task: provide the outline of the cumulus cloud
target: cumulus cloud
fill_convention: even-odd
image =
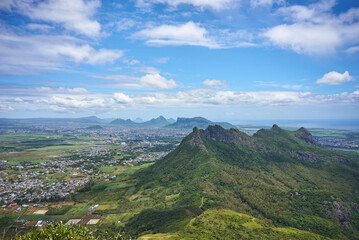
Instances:
[[[299,23],[290,25],[285,24],[274,27],[268,30],[264,35],[271,40],[274,44],[284,48],[288,48],[298,53],[313,54],[315,53],[322,54],[334,52],[337,47],[341,45],[342,40],[339,32],[336,31],[335,27],[326,25],[315,25],[311,23]]]
[[[23,103],[24,101],[22,98],[18,97],[17,96],[14,100],[14,101],[19,103]]]
[[[123,51],[115,49],[95,49],[85,42],[74,37],[59,35],[30,35],[22,36],[0,30],[0,52],[2,53],[0,56],[0,71],[9,74],[28,74],[35,73],[40,70],[57,70],[60,68],[65,67],[68,62],[91,64],[99,64],[112,63],[123,55]]]
[[[219,80],[211,79],[207,79],[202,82],[204,85],[212,87],[217,86],[222,86],[223,84],[223,82]]]
[[[62,108],[71,109],[79,109],[81,108],[85,110],[85,109],[89,109],[103,107],[105,106],[105,100],[101,98],[95,97],[85,97],[66,95],[60,95],[56,96],[52,96],[51,98],[47,99],[42,99],[36,102],[41,103],[45,103],[51,105],[49,106],[54,106]]]
[[[157,73],[153,73],[155,74],[147,74],[140,79],[140,84],[145,87],[157,89],[171,89],[176,87],[177,86],[176,82],[172,79],[168,80]]]
[[[222,9],[234,7],[241,0],[137,0],[137,5],[141,7],[146,7],[151,5],[152,4],[167,4],[173,7],[177,7],[177,6],[182,4],[186,4],[201,8],[210,8],[216,10],[222,10]]]
[[[290,49],[301,54],[323,54],[332,53],[341,47],[348,44],[354,44],[359,42],[359,36],[358,9],[351,8],[346,12],[339,15],[332,14],[332,10],[335,5],[335,0],[328,1],[321,1],[308,6],[296,5],[279,8],[276,14],[284,16],[284,19],[292,23],[278,25],[268,29],[262,35],[269,40],[273,44],[282,48]]]
[[[87,89],[83,88],[70,88],[60,87],[56,88],[44,87],[45,86],[36,88],[35,87],[35,91],[41,93],[52,94],[56,93],[65,94],[69,93],[72,94],[86,94],[90,92]]]
[[[133,102],[133,101],[128,95],[121,93],[114,93],[114,97],[113,95],[114,98],[117,103],[128,104]]]
[[[150,45],[159,46],[169,46],[167,45],[178,46],[186,45],[195,46],[201,46],[209,48],[221,48],[221,46],[214,40],[209,37],[206,29],[200,26],[200,24],[190,21],[184,24],[174,25],[168,25],[166,24],[155,27],[146,28],[132,35],[132,38],[145,40],[146,44]]]
[[[320,84],[335,85],[339,85],[349,81],[353,81],[353,77],[349,75],[349,73],[350,72],[346,71],[342,74],[335,71],[333,71],[328,73],[327,73],[321,78],[316,81],[316,84]]]
[[[91,92],[82,94],[66,93],[61,93],[49,94],[37,92],[37,94],[29,95],[24,91],[24,96],[19,96],[24,102],[18,101],[14,101],[12,96],[3,94],[1,96],[2,103],[0,106],[0,111],[13,111],[12,103],[18,107],[26,103],[26,107],[36,109],[51,110],[59,112],[88,112],[92,111],[97,112],[108,112],[116,109],[146,107],[189,107],[214,106],[290,106],[294,105],[299,106],[326,104],[355,105],[359,104],[359,92],[358,90],[351,93],[345,92],[337,94],[316,94],[311,92],[297,91],[235,91],[212,89],[196,89],[174,92],[149,92],[129,94],[125,94],[121,92],[107,93]],[[18,88],[13,90],[19,92]],[[5,92],[12,92],[9,89]]]
[[[159,71],[155,68],[147,67],[142,67],[138,69],[141,72],[147,73],[142,76],[136,76],[120,74],[108,75],[92,75],[92,77],[101,79],[110,80],[109,82],[100,83],[103,86],[109,86],[117,88],[128,89],[162,89],[160,90],[168,89],[172,89],[177,87],[177,83],[172,79],[167,79],[161,75]]]
[[[90,53],[90,55],[85,62],[89,64],[99,64],[112,63],[116,60],[123,56],[123,52],[122,50],[112,49],[105,49],[101,48],[103,49],[95,50],[91,49],[89,55]]]
[[[62,25],[65,29],[73,31],[77,33],[91,37],[97,37],[100,33],[101,27],[100,23],[93,19],[97,10],[101,5],[100,0],[60,0],[62,1],[54,0],[37,1],[33,0],[14,0],[10,6],[13,9],[24,15],[25,15],[34,20],[40,20]]]

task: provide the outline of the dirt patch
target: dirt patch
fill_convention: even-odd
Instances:
[[[31,215],[39,209],[38,207],[31,207],[33,208],[29,208],[24,214],[25,215]]]
[[[37,221],[29,221],[27,222],[26,222],[25,226],[28,227],[34,227],[36,225]]]
[[[118,169],[114,172],[119,172],[126,171],[128,169],[124,168],[120,168]]]
[[[33,213],[35,215],[45,215],[48,210],[46,209],[40,209],[42,210],[38,210]]]
[[[58,202],[60,203],[52,204],[51,207],[60,207],[64,205],[68,206],[69,205],[74,205],[74,202]]]
[[[92,219],[88,221],[87,224],[92,225],[96,225],[100,220],[101,219]]]
[[[82,220],[80,223],[82,225],[84,225],[88,223],[88,221],[90,221],[92,219],[93,215],[89,214],[91,215],[86,215]]]

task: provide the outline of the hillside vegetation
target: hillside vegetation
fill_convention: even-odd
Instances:
[[[228,209],[241,213],[250,215],[273,227],[292,227],[336,239],[349,239],[358,238],[359,215],[358,208],[359,171],[357,159],[330,151],[316,144],[308,131],[303,128],[296,131],[286,131],[274,125],[272,129],[258,131],[252,138],[236,129],[226,130],[219,126],[210,126],[205,130],[194,129],[182,142],[179,147],[155,164],[133,176],[137,181],[135,193],[155,199],[153,207],[146,209],[130,219],[126,226],[127,231],[135,235],[142,235],[148,233],[173,233],[183,230],[192,219],[208,209]]]

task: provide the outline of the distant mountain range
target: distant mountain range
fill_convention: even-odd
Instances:
[[[110,124],[112,124],[127,127],[162,127],[178,129],[192,129],[193,127],[197,127],[202,129],[206,128],[210,125],[220,125],[225,128],[229,129],[230,128],[235,128],[237,127],[229,123],[223,122],[213,122],[209,120],[202,117],[187,118],[183,118],[179,117],[176,121],[172,119],[167,119],[162,116],[157,117],[159,118],[154,118],[148,121],[140,123],[135,122],[129,119],[126,120],[122,119],[117,119],[113,120]]]
[[[157,117],[159,118],[154,118],[148,121],[142,122],[135,122],[130,119],[125,120],[123,119],[116,119],[109,123],[115,125],[117,125],[127,127],[162,127],[170,124],[171,122],[162,116]]]
[[[183,118],[179,117],[178,119],[177,117],[177,121],[165,127],[171,128],[182,129],[191,129],[195,127],[202,129],[204,129],[208,127],[210,125],[219,125],[227,129],[232,128],[236,128],[236,126],[226,122],[213,122],[209,120],[202,117],[187,118]]]

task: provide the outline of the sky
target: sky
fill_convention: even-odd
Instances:
[[[302,0],[92,0],[0,0],[0,118],[64,117],[79,117],[95,115],[102,118],[141,118],[145,120],[162,115],[169,118],[203,116],[215,121],[271,120],[359,119],[359,0],[326,0],[322,1]]]

